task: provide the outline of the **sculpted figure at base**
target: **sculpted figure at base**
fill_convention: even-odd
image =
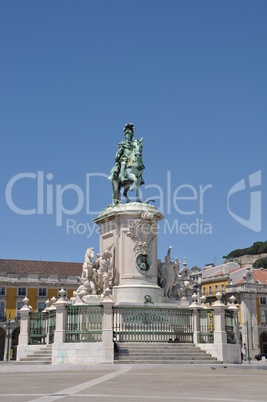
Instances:
[[[175,286],[178,281],[178,277],[180,266],[179,260],[177,258],[174,263],[171,260],[171,256],[170,256],[172,248],[171,245],[168,249],[167,254],[165,257],[165,262],[160,264],[159,267],[159,277],[160,283],[164,290],[164,296],[167,297],[171,297],[173,287]]]
[[[142,150],[143,146],[142,139],[134,139],[134,125],[131,123],[125,125],[123,130],[125,134],[125,140],[119,143],[118,146],[115,158],[115,164],[110,173],[109,179],[111,180],[113,192],[112,195],[112,203],[116,205],[121,202],[121,190],[123,187],[123,194],[126,199],[126,202],[131,202],[127,194],[129,190],[136,190],[136,201],[140,203],[139,192],[139,186],[145,183],[142,177],[142,173],[145,167],[142,161]]]
[[[91,247],[87,248],[85,255],[85,260],[82,269],[82,273],[80,279],[82,283],[78,288],[73,294],[73,300],[76,300],[76,303],[83,302],[83,297],[89,295],[95,296],[100,295],[104,295],[106,290],[110,288],[110,284],[113,278],[113,255],[111,252],[113,245],[104,251],[101,255],[97,254],[97,258],[95,262],[93,261],[94,257],[94,249]]]
[[[96,294],[96,269],[95,269],[93,261],[94,257],[94,250],[91,246],[90,248],[87,248],[85,255],[85,260],[83,264],[81,279],[83,283],[84,284],[80,286],[82,287],[83,285],[86,289],[87,294]],[[83,294],[84,289],[79,289],[81,290]]]
[[[160,262],[158,266],[158,275],[159,285],[164,289],[164,295],[166,299],[171,299],[180,300],[189,297],[193,294],[194,289],[193,288],[194,283],[190,278],[188,269],[186,259],[184,259],[183,266],[180,270],[180,263],[177,257],[174,262],[171,259],[171,255],[172,247],[169,247],[165,259],[164,263]]]
[[[110,252],[110,248],[103,251],[96,261],[95,265],[97,269],[98,277],[98,286],[100,290],[101,288],[103,292],[110,287],[110,282],[112,281],[113,273],[113,269],[112,253]]]

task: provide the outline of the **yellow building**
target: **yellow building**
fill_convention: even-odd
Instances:
[[[244,355],[254,358],[255,354],[262,352],[267,353],[267,269],[253,269],[251,265],[241,266],[237,263],[233,262],[229,262],[218,266],[209,266],[202,270],[201,289],[201,295],[205,295],[206,299],[206,305],[210,307],[216,300],[216,293],[220,292],[222,295],[222,300],[226,305],[233,294],[236,298],[236,302],[239,306],[238,318],[239,326],[239,341]]]
[[[206,296],[206,301],[207,305],[212,305],[213,302],[217,300],[216,295],[219,291],[222,295],[222,300],[225,304],[226,300],[226,288],[228,285],[230,280],[230,276],[235,272],[240,271],[240,266],[236,263],[231,262],[223,264],[217,266],[213,265],[208,266],[202,270],[201,289],[201,295]]]
[[[0,360],[9,360],[14,354],[15,349],[18,342],[19,329],[20,325],[19,322],[20,316],[19,311],[24,304],[23,299],[27,296],[33,311],[43,311],[46,306],[45,301],[54,297],[58,298],[58,291],[63,288],[66,290],[66,296],[69,298],[73,296],[73,291],[77,290],[82,269],[82,263],[40,261],[18,260],[8,260],[0,259]],[[7,347],[7,340],[10,344],[11,348],[11,356],[6,355]]]

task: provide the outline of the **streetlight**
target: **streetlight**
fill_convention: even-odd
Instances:
[[[5,326],[7,330],[7,344],[6,357],[6,361],[9,361],[9,356],[10,340],[10,335],[11,323],[10,314],[9,312],[9,317],[7,322],[7,326],[6,324]]]
[[[248,351],[247,355],[249,364],[251,364],[250,360],[251,360],[250,356],[250,352],[249,339],[249,330],[248,321],[246,322],[247,330],[247,353]]]

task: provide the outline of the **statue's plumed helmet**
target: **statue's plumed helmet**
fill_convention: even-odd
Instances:
[[[135,127],[134,126],[132,123],[128,123],[127,125],[126,123],[123,130],[125,134],[128,132],[129,132],[133,135]]]

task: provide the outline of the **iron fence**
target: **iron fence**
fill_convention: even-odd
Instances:
[[[227,343],[231,343],[232,344],[236,343],[235,330],[234,316],[233,311],[225,310],[225,329],[227,336]]]
[[[209,309],[200,309],[198,310],[199,314],[199,326],[198,343],[213,343],[214,341],[214,314],[213,310]]]
[[[170,308],[136,307],[113,307],[113,330],[116,341],[121,342],[142,342],[140,343],[151,342],[157,343],[166,342],[171,342],[193,343],[192,314],[190,310]]]
[[[48,313],[46,312],[30,312],[29,317],[30,318],[29,323],[29,344],[46,344],[47,329]]]
[[[47,322],[48,336],[49,345],[50,343],[51,345],[54,341],[54,333],[56,326],[56,310],[52,310],[48,312],[50,313],[49,314]]]
[[[65,336],[65,342],[69,343],[74,342],[101,342],[102,334],[102,328],[103,306],[84,306],[67,306],[67,320]]]

